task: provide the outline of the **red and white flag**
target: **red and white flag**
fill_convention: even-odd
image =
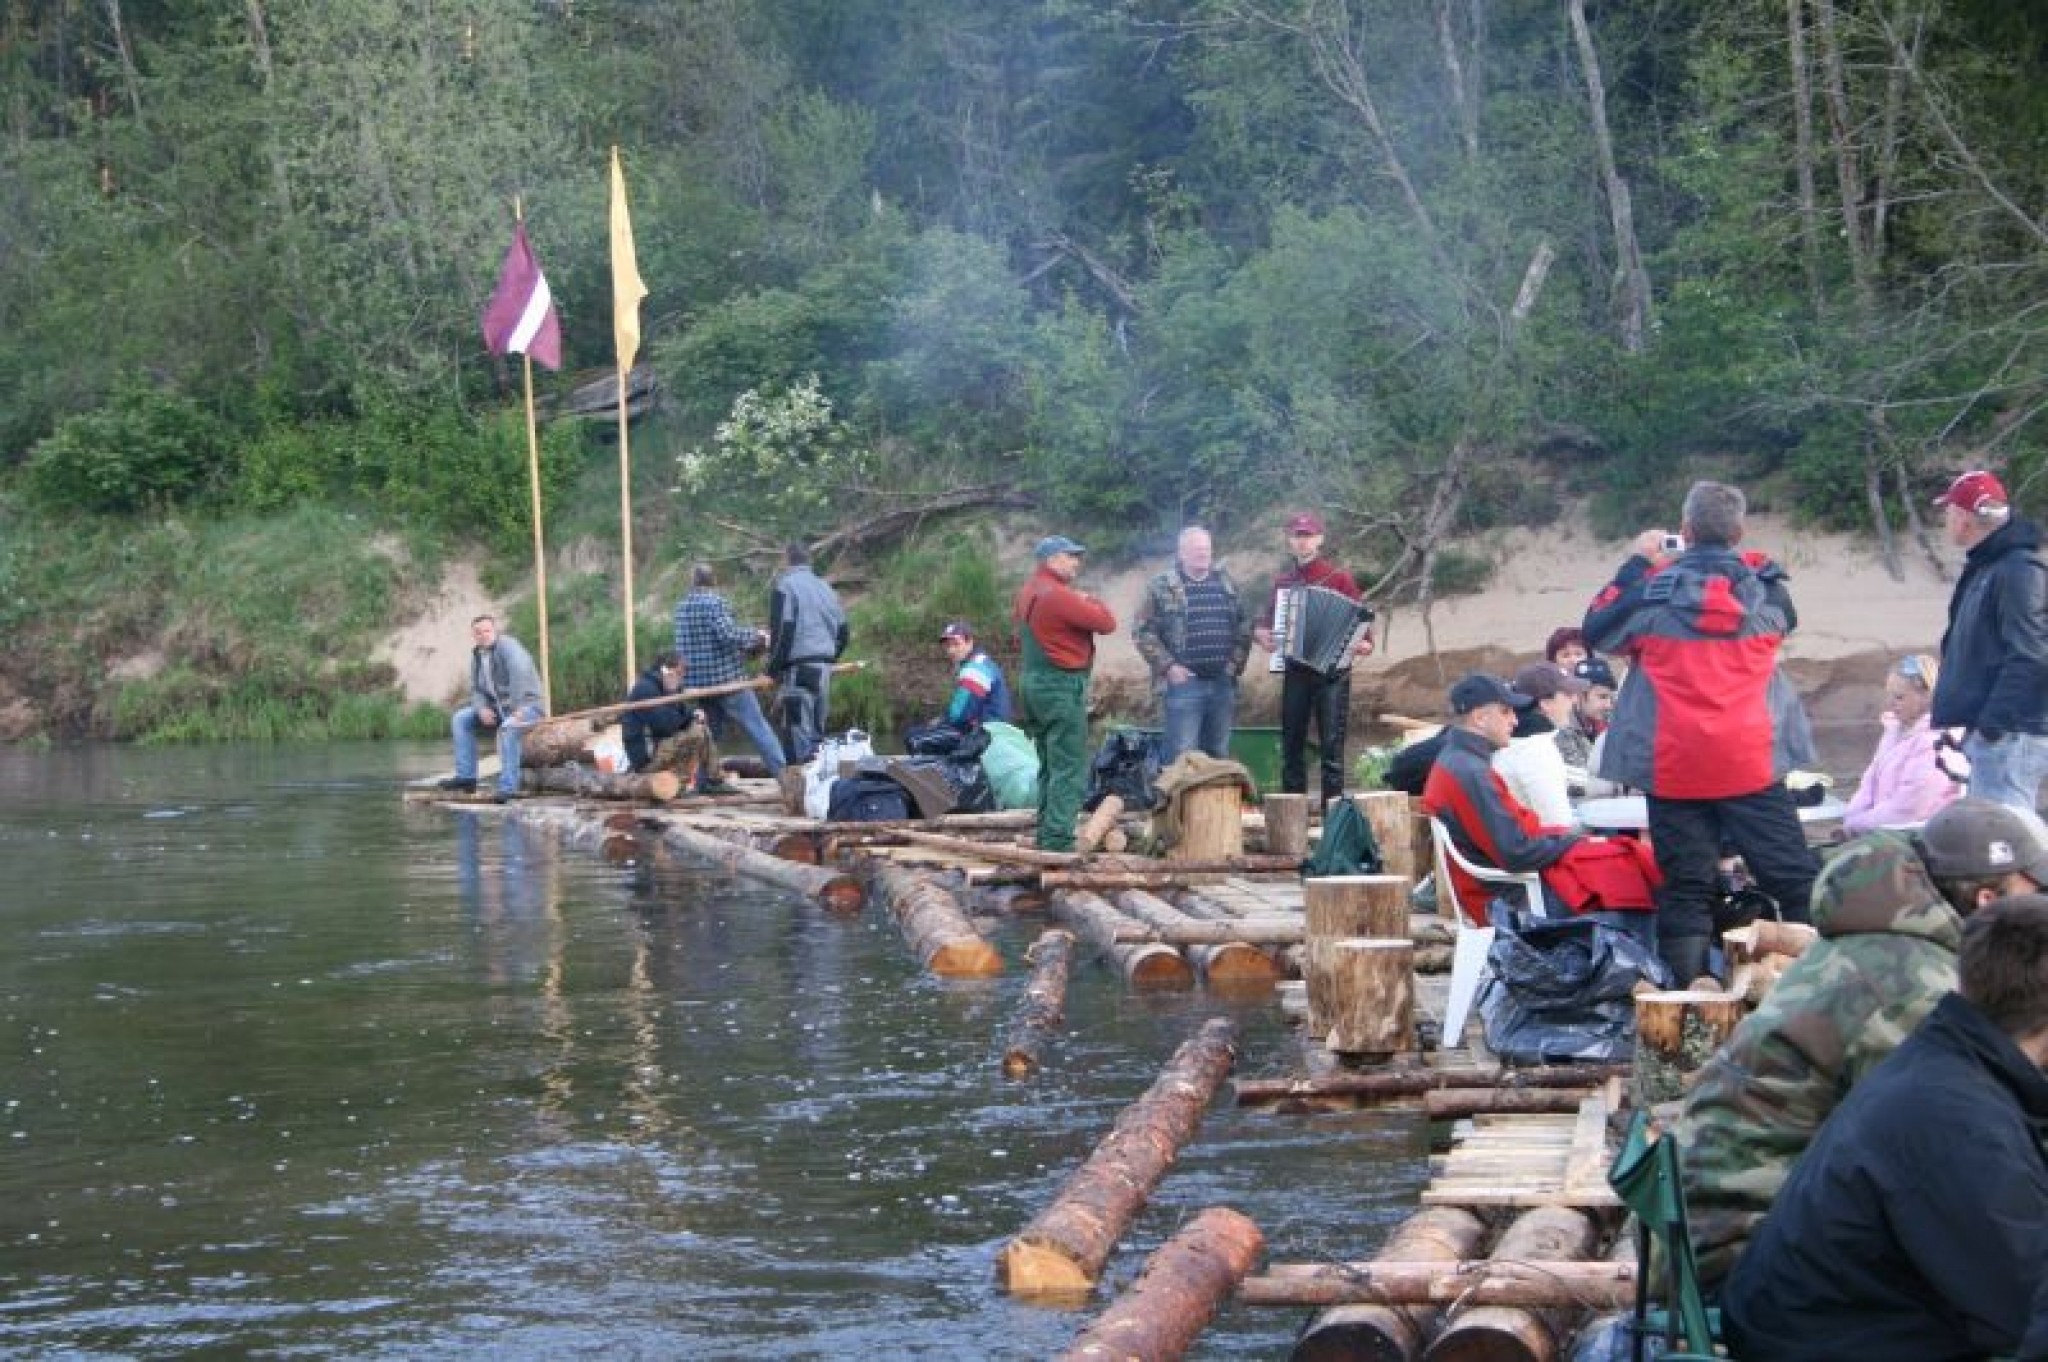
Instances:
[[[526,354],[552,371],[561,368],[560,323],[547,282],[532,252],[522,223],[518,224],[502,265],[498,282],[482,316],[482,331],[487,348],[494,356],[509,353]]]

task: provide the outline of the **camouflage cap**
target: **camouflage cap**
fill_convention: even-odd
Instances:
[[[1916,837],[1919,853],[1933,876],[1944,880],[1993,878],[2018,871],[2038,883],[2048,887],[2048,828],[2037,814],[1982,798],[1963,798],[1949,805],[1932,817]]]

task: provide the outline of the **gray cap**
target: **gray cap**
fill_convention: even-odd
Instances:
[[[1087,551],[1084,546],[1065,536],[1053,535],[1040,539],[1034,551],[1035,556],[1040,562],[1057,554],[1066,553],[1084,555]]]
[[[1987,879],[2018,872],[2048,887],[2048,828],[2037,814],[1981,798],[1968,797],[1956,800],[1934,815],[1916,837],[1919,851],[1931,874],[1938,879]]]
[[[1547,699],[1561,693],[1576,695],[1587,693],[1591,688],[1591,683],[1567,672],[1552,662],[1538,662],[1526,666],[1517,671],[1510,684],[1516,692],[1538,700]]]
[[[1525,709],[1533,703],[1532,697],[1514,690],[1495,676],[1475,672],[1464,677],[1450,688],[1448,698],[1452,712],[1457,715],[1464,715],[1486,704],[1497,703],[1516,710]]]

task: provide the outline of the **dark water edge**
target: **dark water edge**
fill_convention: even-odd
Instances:
[[[255,1352],[298,1356],[1043,1357],[1060,1351],[1089,1315],[1014,1304],[993,1282],[995,1252],[1032,1217],[1202,1018],[1228,1012],[1242,1025],[1241,1075],[1291,1070],[1299,1050],[1272,1003],[1134,995],[1094,963],[1076,967],[1066,1036],[1031,1083],[1005,1081],[996,1063],[1035,923],[999,929],[1009,974],[984,984],[926,978],[881,914],[835,922],[795,899],[672,861],[609,866],[500,815],[402,807],[396,784],[446,761],[438,745],[0,751],[0,1353],[93,1357]],[[1218,1104],[1112,1261],[1114,1287],[1184,1220],[1210,1204],[1231,1204],[1257,1221],[1279,1260],[1365,1256],[1408,1213],[1425,1178],[1426,1132],[1416,1114],[1277,1116]],[[1197,1357],[1283,1357],[1303,1314],[1229,1308],[1204,1334]]]

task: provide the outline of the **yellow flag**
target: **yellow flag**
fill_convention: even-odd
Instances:
[[[640,342],[639,306],[648,291],[639,273],[618,148],[611,148],[610,175],[610,222],[611,260],[614,291],[615,337],[620,372],[631,370]]]

